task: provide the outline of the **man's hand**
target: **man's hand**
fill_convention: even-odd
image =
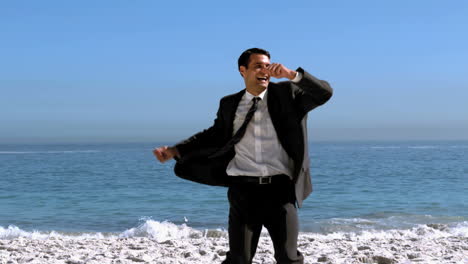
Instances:
[[[287,78],[291,80],[295,78],[297,73],[296,71],[288,69],[288,68],[281,64],[277,63],[271,63],[267,68],[267,69],[269,72],[271,77],[278,78]]]
[[[156,148],[153,150],[153,153],[158,160],[162,163],[163,163],[177,156],[178,157],[180,157],[180,155],[178,151],[175,147],[171,147],[166,146],[162,147]]]

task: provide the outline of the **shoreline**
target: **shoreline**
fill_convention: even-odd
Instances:
[[[159,263],[163,264],[184,263],[221,263],[229,249],[226,231],[211,231],[203,232],[194,230],[187,227],[175,226],[179,229],[178,236],[169,233],[161,234],[158,238],[146,236],[137,230],[128,230],[127,237],[111,236],[107,237],[65,236],[54,234],[44,237],[19,237],[8,239],[0,239],[0,264],[7,263],[26,263],[47,264],[51,263],[84,264],[129,263]],[[306,259],[304,263],[375,263],[382,264],[405,263],[468,263],[468,238],[465,227],[459,230],[448,230],[442,225],[427,225],[407,230],[396,230],[353,233],[337,233],[327,234],[303,233],[299,235],[298,247]],[[274,254],[272,242],[267,234],[262,234],[253,263],[274,263]]]

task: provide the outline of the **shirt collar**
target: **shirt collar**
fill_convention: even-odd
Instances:
[[[255,96],[247,91],[246,90],[245,96],[244,98],[249,101],[251,101],[254,97],[258,97],[263,100],[266,100],[266,96],[265,96],[267,92],[268,89],[265,89],[264,91],[257,96]]]

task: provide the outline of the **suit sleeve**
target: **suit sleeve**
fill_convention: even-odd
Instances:
[[[212,126],[209,128],[197,133],[189,138],[180,142],[175,145],[181,156],[182,157],[188,153],[198,149],[205,148],[214,147],[218,145],[221,140],[222,136],[223,126],[224,125],[223,118],[221,110],[222,100],[216,116],[216,118]]]
[[[327,81],[321,80],[313,76],[301,68],[298,68],[297,71],[301,72],[303,76],[301,80],[297,83],[291,83],[295,104],[298,108],[302,116],[303,116],[316,107],[322,105],[328,101],[331,97],[333,93],[333,89]]]

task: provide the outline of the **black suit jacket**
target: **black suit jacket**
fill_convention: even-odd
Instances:
[[[301,206],[303,201],[312,191],[309,169],[309,160],[307,148],[307,112],[328,101],[332,95],[332,89],[326,81],[320,80],[306,72],[301,68],[296,69],[304,75],[297,84],[290,81],[275,83],[270,83],[267,89],[268,103],[267,107],[279,140],[283,148],[294,162],[293,178],[295,183],[296,202]],[[228,163],[235,156],[234,148],[221,157],[214,159],[208,157],[227,143],[233,134],[233,122],[238,105],[245,92],[245,89],[237,93],[223,97],[220,101],[220,104],[214,124],[210,127],[175,145],[182,157],[176,164],[175,173],[183,178],[206,184],[225,186],[229,186],[229,179],[225,172]]]

